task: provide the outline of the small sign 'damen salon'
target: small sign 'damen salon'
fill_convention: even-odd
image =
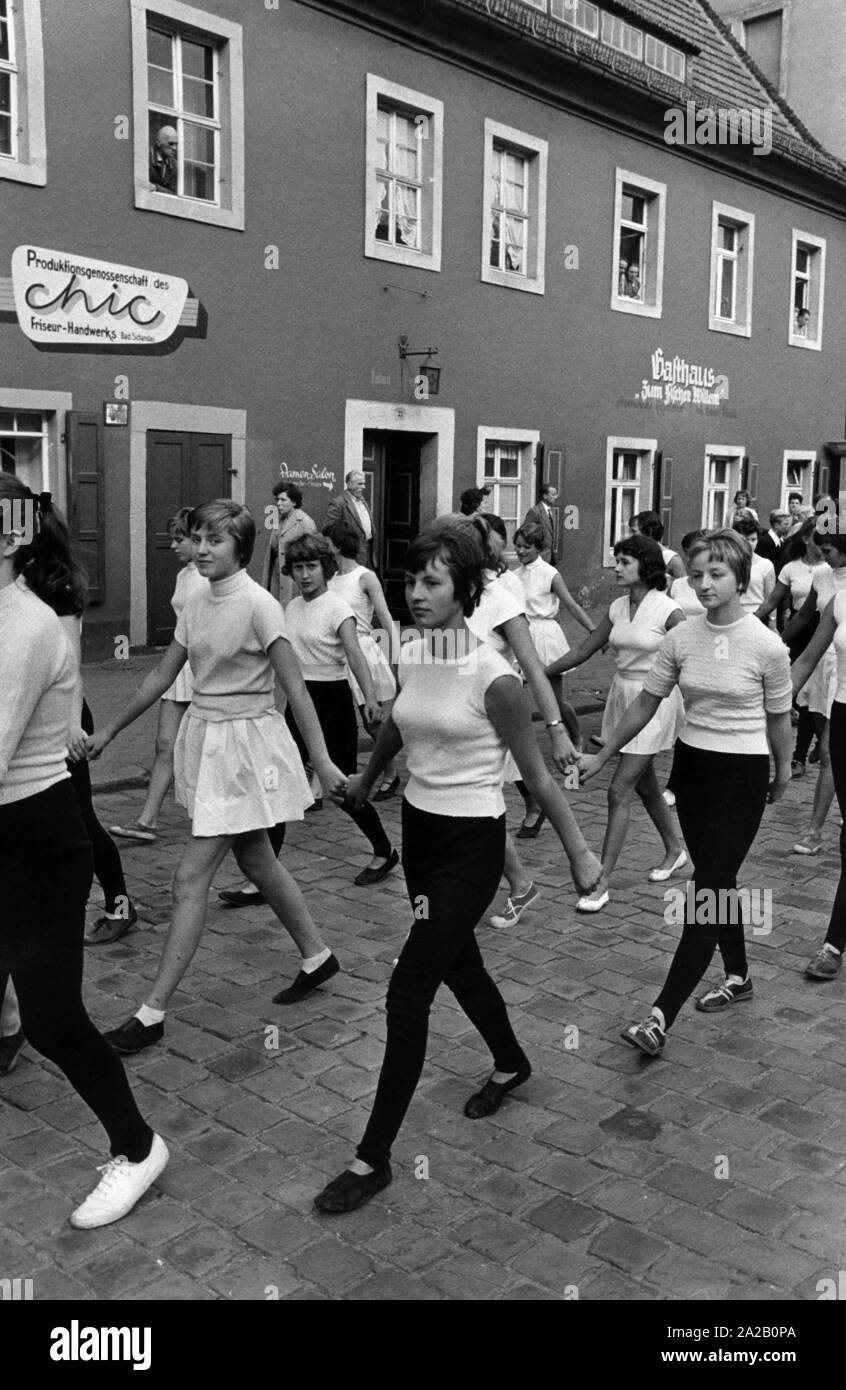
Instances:
[[[11,260],[13,294],[19,325],[29,340],[42,345],[95,345],[127,348],[159,345],[170,339],[180,323],[188,294],[188,282],[176,276],[29,245],[20,245],[14,250]]]

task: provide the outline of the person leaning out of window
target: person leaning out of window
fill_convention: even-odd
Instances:
[[[150,183],[156,191],[177,194],[178,190],[178,131],[172,126],[167,124],[160,127],[153,140],[149,171]]]

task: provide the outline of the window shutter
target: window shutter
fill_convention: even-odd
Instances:
[[[669,546],[672,526],[673,498],[673,481],[674,461],[672,457],[664,458],[660,452],[657,456],[660,478],[660,484],[658,488],[659,505],[656,507],[664,527],[664,543]]]
[[[546,454],[542,480],[543,482],[552,484],[558,490],[560,500],[563,494],[563,469],[564,463],[562,450],[550,449]]]
[[[71,535],[88,575],[88,598],[91,603],[102,603],[105,598],[105,542],[104,527],[105,505],[105,482],[102,431],[103,427],[98,414],[70,411],[66,417],[68,451],[69,519]]]
[[[744,484],[745,489],[749,494],[750,503],[754,506],[757,501],[758,477],[758,465],[751,463],[748,456],[743,459],[742,473],[745,481]]]

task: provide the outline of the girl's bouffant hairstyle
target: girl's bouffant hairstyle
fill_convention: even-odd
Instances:
[[[666,590],[667,584],[666,568],[660,544],[640,533],[617,541],[614,547],[614,556],[623,555],[633,558],[638,562],[640,581],[650,589],[662,591]]]
[[[486,486],[481,488],[477,487],[472,487],[461,493],[459,506],[461,515],[468,516],[475,514],[486,496],[490,494],[491,488]]]
[[[806,559],[808,544],[813,541],[816,521],[813,516],[803,521],[799,529],[785,542],[780,559],[780,568],[795,560],[801,560]]]
[[[238,555],[240,568],[244,568],[248,565],[253,553],[256,536],[255,522],[247,508],[229,499],[214,499],[193,509],[188,519],[190,533],[203,530],[215,530],[225,532],[234,538]]]
[[[357,557],[360,544],[360,533],[356,533],[348,521],[340,519],[323,530],[323,535],[329,539],[336,550],[344,559],[353,559]]]
[[[190,536],[190,527],[189,522],[193,509],[186,506],[179,509],[167,522],[167,530],[172,536],[177,533],[186,536]]]
[[[750,580],[753,551],[745,537],[734,529],[722,528],[707,533],[701,540],[694,542],[690,549],[689,558],[691,562],[700,554],[707,551],[712,561],[724,564],[732,570],[740,593],[746,592]]]
[[[522,526],[514,533],[514,542],[521,538],[529,545],[540,551],[544,548],[544,534],[542,528],[533,522]]]
[[[486,558],[479,531],[465,518],[442,518],[421,532],[410,545],[406,559],[406,573],[415,575],[424,570],[431,561],[440,559],[450,572],[457,601],[461,603],[465,618],[477,608],[485,583]]]
[[[0,526],[4,526],[7,516],[15,523],[19,514],[31,532],[31,540],[17,548],[14,557],[14,573],[23,578],[30,589],[60,616],[80,616],[84,610],[87,596],[87,574],[75,551],[65,517],[53,505],[50,493],[34,494],[18,477],[0,471]]]
[[[296,539],[286,547],[283,573],[288,576],[293,576],[293,564],[319,560],[323,571],[324,578],[327,583],[338,571],[336,548],[328,536],[318,533],[310,533]]]
[[[490,541],[491,533],[496,534],[507,542],[507,533],[505,525],[501,518],[493,514],[476,514],[469,516],[454,514],[447,514],[438,518],[431,524],[433,529],[466,527],[476,539],[483,551],[486,568],[490,570],[500,570],[504,567],[493,554]]]

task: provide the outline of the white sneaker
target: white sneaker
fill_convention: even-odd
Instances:
[[[674,793],[668,789],[665,789],[662,796],[668,806],[673,808],[676,804],[676,798]]]
[[[502,929],[514,926],[518,923],[522,912],[538,899],[540,895],[532,882],[524,894],[511,896],[507,898],[506,906],[502,914],[494,915],[489,919],[491,927]]]
[[[127,1214],[165,1168],[169,1158],[169,1152],[163,1139],[155,1133],[149,1157],[140,1162],[132,1163],[124,1156],[116,1157],[98,1169],[103,1175],[97,1186],[82,1204],[71,1214],[70,1221],[74,1227],[88,1229],[106,1225],[118,1220]]]

